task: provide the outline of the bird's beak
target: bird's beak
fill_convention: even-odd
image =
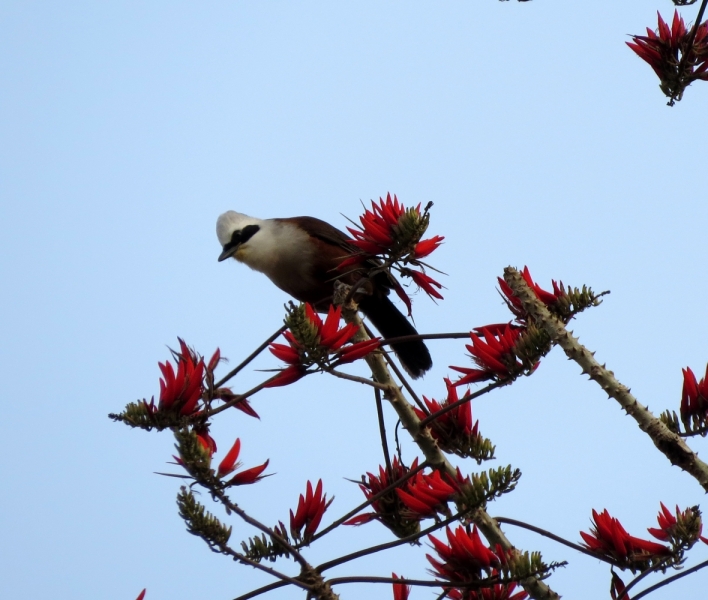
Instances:
[[[221,262],[233,256],[237,251],[240,245],[239,243],[234,246],[229,245],[225,247],[222,252],[218,257],[218,261]]]

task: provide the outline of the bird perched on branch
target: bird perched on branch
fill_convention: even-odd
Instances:
[[[229,210],[218,218],[216,232],[223,249],[218,260],[222,261],[231,257],[268,276],[275,285],[299,301],[308,302],[318,311],[326,312],[332,301],[335,279],[350,285],[357,285],[356,299],[361,310],[385,339],[418,334],[415,328],[390,300],[388,296],[391,286],[388,273],[380,272],[364,282],[360,280],[366,276],[359,271],[340,272],[337,268],[341,262],[357,251],[345,234],[326,222],[312,217],[279,218],[262,220]],[[393,349],[408,373],[417,379],[432,367],[430,353],[422,340],[393,343]]]

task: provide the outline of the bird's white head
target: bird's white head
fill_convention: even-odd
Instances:
[[[227,211],[218,217],[216,228],[216,233],[223,250],[219,258],[219,262],[233,256],[239,258],[238,253],[243,250],[248,241],[261,229],[264,223],[262,220],[240,213],[233,211]]]

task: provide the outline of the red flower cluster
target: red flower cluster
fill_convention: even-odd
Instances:
[[[399,537],[405,537],[419,530],[419,518],[411,516],[409,511],[394,488],[370,503],[374,512],[360,514],[346,521],[344,525],[360,525],[378,519]],[[407,475],[409,471],[417,468],[418,464],[417,458],[409,468],[399,463],[398,458],[394,456],[390,471],[380,465],[378,476],[370,472],[363,476],[359,486],[368,501]]]
[[[656,32],[648,28],[646,36],[632,35],[633,41],[626,43],[637,55],[650,65],[659,78],[662,91],[673,100],[679,100],[685,88],[696,80],[708,80],[708,20],[696,28],[695,36],[691,42],[691,33],[676,10],[670,27],[658,13],[658,28]]]
[[[401,222],[406,218],[415,222],[421,220],[420,204],[414,208],[408,209],[389,193],[385,201],[381,197],[378,203],[371,201],[372,211],[366,210],[363,216],[360,215],[361,229],[347,228],[354,238],[349,242],[370,256],[383,255],[399,252],[403,250],[412,252],[414,258],[418,259],[428,256],[444,241],[444,236],[437,236],[425,240],[411,239],[406,236],[402,239],[401,233],[407,233],[401,230],[406,224]]]
[[[408,600],[411,589],[412,586],[401,583],[393,583],[393,596],[394,600]],[[401,579],[398,575],[392,572],[392,579]]]
[[[451,485],[449,478],[444,478],[438,470],[427,476],[421,471],[405,483],[403,487],[396,489],[396,493],[408,510],[408,516],[420,520],[427,518],[433,518],[439,513],[447,513],[448,503],[459,490],[456,485]]]
[[[154,416],[159,412],[166,412],[173,411],[183,416],[194,415],[201,409],[199,402],[208,391],[207,397],[217,398],[227,402],[236,397],[230,389],[225,387],[214,390],[215,370],[221,360],[220,350],[217,348],[206,366],[204,360],[179,337],[180,352],[172,351],[173,357],[177,364],[177,373],[170,362],[158,363],[163,376],[160,380],[160,393],[159,404],[155,406],[154,397],[149,403],[143,401],[144,408],[150,416]],[[252,417],[260,418],[250,405],[247,399],[241,399],[233,406]]]
[[[402,266],[396,267],[400,274],[411,278],[418,287],[434,298],[443,299],[439,291],[443,286],[423,271],[410,269],[407,265],[421,266],[420,259],[427,257],[440,246],[445,237],[437,236],[423,240],[420,239],[428,227],[429,217],[427,210],[421,213],[420,203],[417,207],[408,209],[389,193],[384,201],[381,197],[378,203],[371,201],[372,209],[366,211],[360,218],[361,226],[357,228],[347,228],[353,237],[349,242],[361,251],[343,261],[338,268],[342,270],[353,265],[358,265],[374,257],[381,259],[388,268],[398,261]],[[410,299],[400,285],[394,285],[395,291],[411,311]]]
[[[322,492],[322,481],[319,480],[314,492],[310,481],[307,482],[306,496],[300,495],[296,512],[290,511],[290,530],[291,534],[295,540],[303,540],[308,544],[316,532],[324,513],[332,502],[333,498],[328,501],[326,496]],[[306,528],[303,536],[302,532],[302,527]]]
[[[269,459],[262,464],[245,470],[238,473],[225,484],[228,486],[252,484],[264,477],[262,474],[269,464]],[[232,447],[219,464],[217,471],[219,477],[222,478],[230,474],[237,469],[240,465],[237,461],[240,453],[241,443],[238,437]]]
[[[478,328],[469,334],[473,343],[466,346],[478,368],[449,367],[465,375],[455,383],[456,386],[492,379],[499,381],[515,378],[524,371],[525,367],[514,350],[524,328],[506,323],[490,325]]]
[[[682,369],[683,375],[683,385],[680,409],[681,419],[687,430],[696,429],[702,429],[708,427],[708,365],[705,376],[698,382],[696,376],[690,368]]]
[[[158,410],[177,410],[182,415],[190,415],[197,411],[199,401],[204,391],[203,380],[205,369],[204,360],[195,353],[182,339],[178,338],[181,352],[172,351],[177,364],[177,374],[170,362],[158,363],[163,376],[160,380],[160,397]]]
[[[305,333],[289,330],[283,334],[289,345],[272,343],[269,349],[273,355],[290,365],[284,369],[265,386],[274,387],[288,385],[304,376],[308,367],[314,364],[320,365],[325,362],[332,367],[351,362],[363,357],[380,346],[380,338],[374,338],[345,346],[358,331],[358,326],[354,324],[346,324],[340,330],[341,306],[330,306],[327,316],[324,322],[308,302],[304,307],[307,322],[304,327]]]
[[[558,283],[552,279],[553,292],[546,291],[533,281],[527,266],[525,266],[521,274],[526,283],[534,292],[540,301],[549,307],[555,305],[559,299],[566,295],[562,282]],[[528,316],[522,305],[521,301],[516,297],[510,287],[503,278],[499,277],[498,280],[502,294],[509,308],[520,323],[525,323]]]
[[[483,544],[476,526],[470,532],[463,526],[458,526],[454,532],[447,526],[446,531],[448,545],[431,535],[428,536],[440,559],[437,559],[428,554],[426,556],[433,568],[433,575],[450,582],[471,582],[481,579],[484,575],[501,566],[501,561],[499,556]]]
[[[708,539],[701,537],[702,529],[702,521],[700,512],[697,507],[690,507],[682,511],[676,505],[675,515],[671,513],[663,503],[660,503],[661,509],[657,517],[659,528],[647,528],[650,534],[661,541],[669,542],[676,547],[682,546],[690,547],[699,539],[708,545]]]
[[[509,584],[496,584],[490,587],[483,588],[476,590],[451,589],[446,596],[452,600],[525,600],[529,595],[523,590],[513,593],[517,586],[514,582]]]
[[[594,525],[590,533],[580,532],[586,547],[615,561],[618,565],[635,570],[643,570],[656,561],[671,554],[671,550],[664,545],[634,537],[628,534],[619,521],[613,517],[605,509],[602,513],[592,510]]]
[[[478,421],[473,423],[471,402],[467,401],[460,404],[455,408],[443,413],[428,424],[432,436],[443,451],[457,453],[468,457],[470,449],[479,436],[478,429]],[[456,387],[449,379],[444,378],[447,391],[447,399],[441,403],[436,400],[422,396],[431,416],[459,401]],[[421,410],[414,407],[414,411],[421,420],[427,419],[427,415]]]

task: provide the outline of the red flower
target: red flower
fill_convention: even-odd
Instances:
[[[246,398],[241,398],[236,394],[228,387],[222,387],[214,390],[213,397],[227,403],[236,400],[236,403],[232,405],[237,409],[252,417],[260,418],[256,411],[252,407]]]
[[[473,423],[471,402],[467,401],[460,404],[455,408],[446,412],[428,423],[432,436],[443,451],[456,453],[461,455],[468,456],[470,450],[479,437],[478,426],[478,421]],[[422,397],[432,417],[449,406],[459,401],[456,387],[449,379],[444,378],[447,389],[447,399],[441,403],[436,400]],[[414,407],[417,416],[423,421],[428,416],[421,410]]]
[[[682,511],[676,505],[675,516],[671,513],[663,503],[660,503],[661,509],[657,517],[659,528],[648,528],[648,532],[654,537],[662,541],[671,543],[676,546],[684,545],[690,547],[699,539],[707,543],[708,541],[701,537],[702,529],[702,521],[700,512],[697,507],[690,507]]]
[[[399,203],[396,196],[392,200],[389,192],[386,201],[379,199],[379,205],[372,201],[372,211],[366,210],[364,215],[360,217],[362,229],[347,228],[354,238],[351,243],[368,254],[375,255],[391,250],[394,244],[395,234],[395,229],[400,218],[405,215],[406,211],[405,207]]]
[[[437,249],[444,239],[444,236],[434,236],[434,237],[420,242],[415,246],[414,253],[414,257],[417,259],[423,258],[427,256]]]
[[[466,346],[478,368],[474,369],[453,366],[449,367],[465,375],[455,383],[455,386],[477,382],[489,379],[504,380],[513,378],[522,373],[525,368],[524,364],[517,358],[515,347],[523,328],[509,324],[500,325],[496,324],[475,329],[470,335],[473,343]]]
[[[137,600],[143,600],[146,594],[146,588],[142,590],[142,591],[136,599]]]
[[[708,423],[708,367],[707,365],[705,377],[698,382],[694,373],[689,367],[682,369],[683,375],[683,385],[680,409],[681,419],[687,430],[704,428]]]
[[[552,279],[553,292],[546,291],[533,281],[527,266],[525,266],[521,274],[526,283],[534,292],[539,300],[549,307],[555,305],[559,299],[566,295],[562,282],[558,283]],[[527,318],[527,314],[522,305],[520,299],[516,297],[510,287],[503,278],[499,277],[498,280],[502,294],[509,308],[514,314],[519,322],[525,322]]]
[[[411,516],[417,519],[432,518],[439,513],[445,513],[447,509],[447,504],[457,492],[457,488],[444,480],[439,471],[435,471],[429,475],[420,472],[405,483],[403,488],[399,488],[395,490],[398,496],[408,509]]]
[[[270,387],[288,385],[306,375],[306,369],[314,364],[320,365],[325,362],[330,366],[336,366],[354,361],[368,354],[380,346],[380,337],[355,343],[347,344],[358,331],[357,324],[346,324],[340,329],[341,306],[330,306],[327,316],[324,322],[309,303],[304,303],[304,321],[293,319],[298,324],[283,334],[289,345],[272,343],[269,349],[273,355],[290,365],[265,386]]]
[[[412,586],[401,583],[393,583],[393,596],[394,600],[408,600],[411,589]],[[400,577],[394,573],[392,573],[392,579],[400,579]]]
[[[475,590],[464,589],[464,590],[455,588],[448,591],[448,597],[452,600],[525,600],[529,595],[523,590],[513,593],[517,586],[514,582],[509,584],[496,584],[492,586]],[[494,570],[493,575],[497,573]]]
[[[618,520],[610,516],[606,508],[602,513],[592,510],[594,525],[590,533],[580,532],[587,548],[610,558],[619,564],[634,570],[643,570],[657,560],[670,554],[670,549],[663,545],[629,535]]]
[[[425,555],[433,568],[433,574],[443,580],[461,582],[470,582],[481,579],[485,574],[489,574],[493,569],[501,566],[500,558],[491,550],[484,545],[475,526],[471,532],[466,530],[464,526],[458,526],[454,533],[446,526],[446,532],[449,545],[445,544],[432,535],[428,536],[440,560],[434,558],[430,555]]]
[[[671,104],[676,100],[680,100],[683,90],[692,82],[698,79],[708,80],[708,20],[697,28],[695,36],[690,47],[688,46],[691,34],[676,9],[670,28],[658,12],[658,28],[656,32],[648,28],[646,36],[632,35],[633,41],[626,43],[637,55],[650,65],[659,78],[662,91],[671,98]]]
[[[237,461],[240,453],[241,443],[238,437],[232,447],[219,464],[217,472],[219,477],[222,478],[236,470],[241,465]],[[243,471],[237,474],[227,482],[227,486],[252,484],[264,477],[260,474],[268,467],[269,460],[262,464]]]
[[[238,437],[232,447],[220,463],[218,467],[218,476],[223,477],[234,471],[236,467],[236,462],[239,456],[241,444]]]
[[[264,385],[264,387],[268,388],[284,386],[291,384],[303,377],[306,374],[305,369],[297,365],[293,365],[280,371],[277,375]]]
[[[180,344],[181,352],[173,351],[173,355],[177,362],[177,371],[176,375],[171,363],[158,363],[163,376],[160,380],[160,393],[159,410],[167,410],[172,409],[179,410],[181,415],[189,415],[197,411],[197,405],[204,391],[203,380],[205,367],[203,359],[190,349],[182,339],[178,338]]]
[[[306,495],[300,495],[297,509],[295,514],[290,510],[290,531],[294,539],[298,540],[303,540],[308,544],[316,532],[324,513],[332,502],[333,498],[328,501],[326,495],[322,495],[322,481],[319,480],[314,493],[310,480],[307,484]],[[305,527],[304,536],[300,531]]]
[[[434,288],[437,287],[438,289],[443,288],[441,284],[421,271],[411,270],[406,270],[405,274],[409,275],[417,285],[433,298],[444,299],[442,295]]]
[[[381,197],[378,203],[371,201],[371,210],[367,210],[360,218],[361,227],[357,228],[347,228],[353,237],[349,242],[361,250],[364,255],[375,256],[387,255],[395,260],[408,256],[412,260],[423,258],[432,253],[444,240],[444,236],[437,236],[424,240],[419,239],[427,229],[429,217],[426,210],[421,214],[420,205],[408,209],[389,193],[384,201]],[[351,257],[345,260],[339,268],[360,262]]]
[[[210,435],[208,430],[205,426],[204,428],[197,429],[193,430],[196,435],[199,442],[210,457],[217,451],[217,446],[215,441]]]
[[[626,587],[624,583],[620,577],[612,570],[611,590],[610,588],[611,596],[612,600],[618,600],[619,597],[622,600],[631,600],[630,596],[625,593]]]
[[[419,530],[419,518],[412,518],[410,512],[397,494],[395,488],[370,503],[374,512],[358,515],[346,521],[344,525],[360,525],[378,519],[399,537],[404,537]],[[417,468],[418,463],[417,458],[409,468],[399,463],[398,458],[394,456],[390,471],[380,465],[378,477],[369,472],[363,477],[359,487],[369,501],[397,481],[403,478],[409,471]]]
[[[245,470],[238,473],[231,479],[227,483],[228,486],[239,485],[248,485],[256,482],[265,477],[266,476],[260,474],[268,467],[269,459],[262,464]]]

